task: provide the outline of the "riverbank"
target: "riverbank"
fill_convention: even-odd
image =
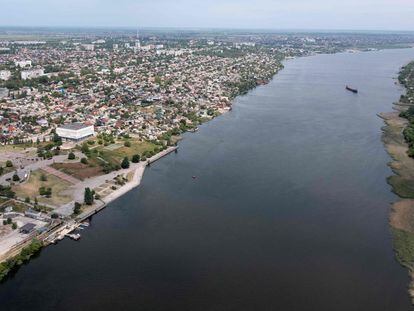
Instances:
[[[123,171],[122,175],[126,177],[126,179],[129,174],[131,179],[122,186],[103,197],[93,205],[75,218],[79,221],[81,221],[88,218],[102,209],[108,204],[112,202],[133,189],[139,186],[141,182],[147,166],[155,162],[165,156],[179,149],[177,146],[173,146],[166,149],[153,156],[146,161],[134,164],[131,164],[130,168]]]
[[[393,105],[394,112],[382,113],[379,115],[384,121],[386,125],[383,129],[383,141],[386,149],[392,159],[389,165],[395,175],[389,177],[388,182],[392,187],[393,192],[399,196],[401,200],[392,204],[389,220],[393,237],[393,244],[397,260],[407,269],[411,278],[411,282],[408,290],[413,304],[414,304],[414,159],[409,156],[409,145],[406,140],[405,131],[410,123],[408,119],[404,117],[406,111],[414,105],[404,100],[405,96],[404,94],[399,102]]]
[[[69,221],[62,221],[60,225],[55,226],[48,231],[38,235],[30,234],[27,239],[17,245],[13,245],[8,251],[0,256],[0,281],[5,278],[10,271],[14,270],[20,266],[21,262],[28,262],[31,256],[26,256],[24,252],[27,247],[32,243],[33,239],[37,239],[40,243],[36,251],[37,253],[43,247],[53,244],[74,230],[79,227],[80,223],[105,208],[107,204],[115,200],[140,185],[146,167],[152,163],[177,150],[179,147],[173,146],[158,153],[145,161],[138,163],[133,163],[129,168],[117,173],[125,177],[130,176],[129,180],[123,185],[112,191],[107,195],[98,200],[91,206],[87,208],[73,220]],[[106,178],[112,178],[115,176],[108,176],[109,174],[103,176]],[[20,258],[23,254],[25,259],[24,261],[20,260]]]
[[[136,163],[130,163],[129,169],[115,170],[107,174],[90,177],[80,181],[76,181],[72,183],[71,188],[73,195],[72,201],[55,207],[54,212],[64,219],[57,227],[46,229],[46,234],[43,232],[41,240],[45,246],[55,243],[63,238],[71,232],[77,229],[81,222],[102,210],[110,203],[138,186],[141,182],[146,166],[160,159],[170,153],[177,150],[178,146],[173,146],[161,151],[150,157],[142,157],[143,161]],[[186,131],[193,132],[197,131],[197,126],[229,111],[236,97],[242,95],[255,88],[262,85],[268,84],[273,77],[284,67],[279,61],[276,67],[272,69],[264,76],[259,79],[255,78],[244,80],[238,84],[235,91],[229,97],[229,105],[217,109],[212,115],[207,118],[198,120],[194,127],[181,126],[177,128],[177,132],[172,143],[176,144],[179,139],[178,135]],[[75,202],[84,202],[84,189],[89,188],[95,192],[96,196],[93,204],[89,205],[83,204],[80,214],[73,214]],[[3,254],[0,254],[0,263],[7,260],[11,260],[21,252],[26,244],[14,245]],[[45,166],[55,163],[52,159],[50,162],[40,161]],[[33,231],[33,236],[40,236],[37,234]],[[82,153],[78,158],[85,157]],[[24,242],[29,243],[29,238]],[[4,180],[8,177],[4,175]]]

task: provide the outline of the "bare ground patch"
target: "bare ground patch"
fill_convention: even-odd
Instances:
[[[103,174],[101,167],[97,166],[89,166],[89,165],[78,162],[76,163],[55,163],[51,166],[56,169],[74,177],[81,180],[85,180],[85,179],[101,175]]]

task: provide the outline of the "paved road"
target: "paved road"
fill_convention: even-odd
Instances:
[[[56,162],[63,162],[67,159],[67,155],[59,155],[52,158],[53,159],[40,160],[26,166],[22,169],[18,168],[15,169],[20,177],[23,177],[31,171],[35,171],[35,170],[43,168],[52,164]],[[1,176],[0,177],[0,184],[3,185],[7,185],[11,184],[7,181],[7,179],[11,179],[15,172],[15,171],[8,173]],[[76,156],[79,158],[83,157],[83,154],[77,151]]]
[[[80,180],[75,178],[72,176],[60,171],[55,169],[55,168],[48,166],[46,166],[41,169],[48,173],[64,180],[72,184],[76,184],[80,182]]]

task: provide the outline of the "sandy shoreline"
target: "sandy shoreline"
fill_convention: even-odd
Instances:
[[[384,121],[386,125],[383,129],[383,134],[382,139],[387,152],[393,160],[388,164],[392,170],[394,174],[388,178],[388,182],[392,187],[392,191],[401,198],[392,204],[389,218],[393,239],[394,249],[396,253],[396,257],[401,264],[408,269],[409,274],[411,277],[411,283],[408,290],[412,301],[414,304],[414,267],[411,262],[406,260],[407,252],[410,253],[413,246],[412,236],[414,236],[414,160],[407,155],[408,145],[404,139],[403,130],[408,125],[408,120],[399,116],[401,111],[407,110],[408,106],[400,103],[395,103],[393,107],[394,111],[378,114]]]

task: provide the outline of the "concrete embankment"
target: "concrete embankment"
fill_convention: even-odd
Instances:
[[[177,150],[179,148],[175,146],[174,147],[170,147],[163,151],[162,151],[150,158],[145,162],[141,162],[136,164],[132,164],[128,170],[124,172],[124,176],[132,172],[134,173],[130,181],[126,183],[126,184],[115,190],[95,203],[92,208],[89,209],[76,218],[81,221],[86,219],[95,214],[106,207],[106,205],[120,197],[135,188],[139,186],[142,180],[145,170],[146,166]]]

